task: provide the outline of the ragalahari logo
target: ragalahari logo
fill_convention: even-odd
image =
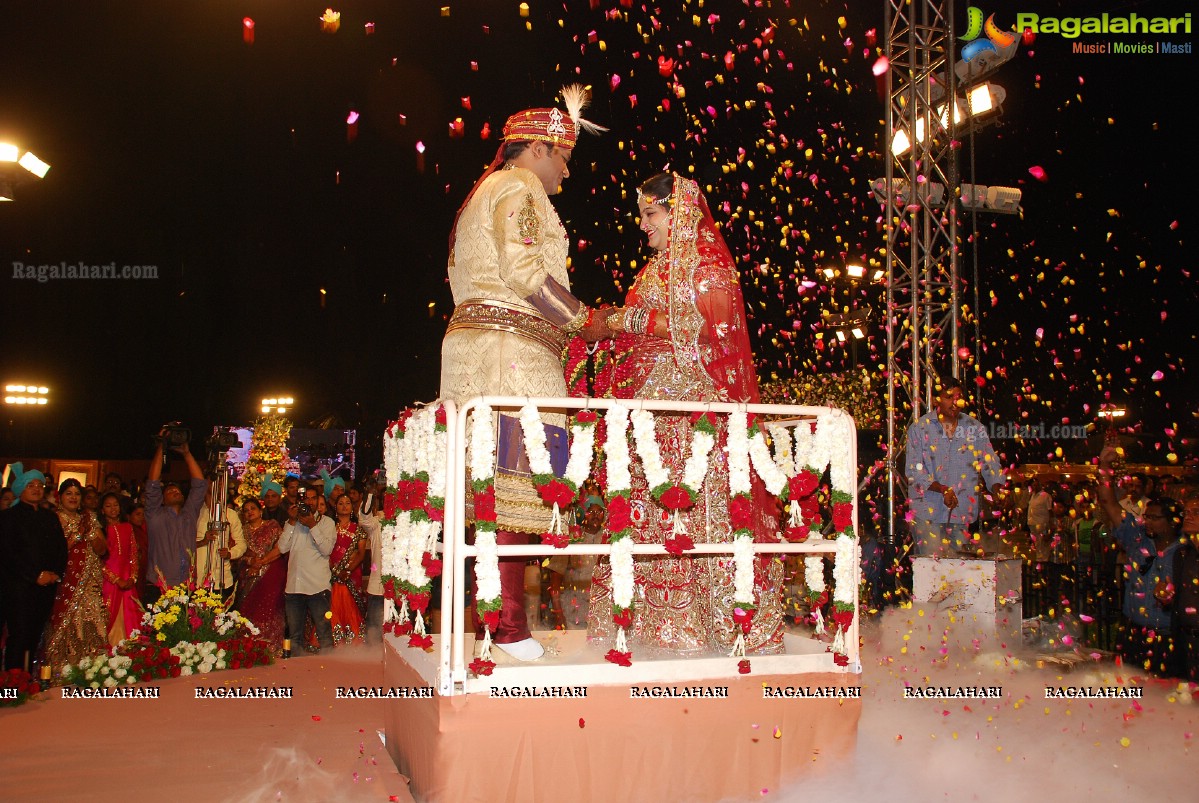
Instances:
[[[994,22],[994,14],[987,16],[984,24],[984,15],[982,10],[971,5],[967,9],[967,31],[959,37],[960,41],[966,42],[961,51],[962,59],[970,63],[982,53],[997,53],[1011,46],[1019,37],[1015,32],[1001,30]],[[978,38],[985,33],[986,39]]]

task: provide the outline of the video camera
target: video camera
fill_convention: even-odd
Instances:
[[[188,446],[191,436],[190,428],[185,427],[177,420],[164,425],[154,439],[156,443],[162,444],[164,450],[179,449]]]
[[[212,435],[207,439],[206,444],[209,463],[213,465],[225,465],[226,453],[231,449],[240,449],[243,445],[239,439],[237,434],[228,427],[215,427]]]
[[[192,440],[192,430],[187,428],[180,421],[171,421],[171,422],[163,424],[157,435],[153,436],[154,443],[162,443],[163,451],[169,451],[169,449],[180,449],[188,445]]]

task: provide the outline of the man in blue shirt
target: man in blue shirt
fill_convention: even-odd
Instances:
[[[918,555],[942,557],[966,550],[969,538],[968,529],[979,516],[979,478],[983,477],[985,489],[998,494],[1006,480],[983,423],[961,411],[965,405],[961,384],[954,378],[942,378],[932,410],[917,420],[908,430],[905,454],[909,509],[911,513],[915,549]]]
[[[1119,523],[1113,534],[1127,556],[1123,611],[1128,627],[1117,650],[1127,664],[1140,666],[1157,674],[1174,675],[1171,611],[1163,601],[1173,598],[1173,574],[1174,556],[1182,544],[1179,532],[1180,517],[1175,501],[1168,498],[1150,498],[1142,520],[1126,510],[1116,499],[1113,487],[1115,479],[1112,464],[1117,455],[1115,447],[1105,447],[1099,455],[1099,472],[1098,499],[1109,519]]]
[[[196,547],[196,527],[201,505],[203,504],[207,485],[200,468],[187,445],[173,448],[184,458],[190,477],[190,488],[186,500],[178,484],[171,482],[165,484],[160,480],[163,466],[164,441],[160,438],[149,469],[146,487],[146,514],[149,553],[147,587],[152,598],[142,599],[143,603],[150,604],[157,600],[163,587],[169,588],[191,579],[192,564],[191,557]]]

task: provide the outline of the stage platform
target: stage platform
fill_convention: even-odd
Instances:
[[[431,696],[389,700],[385,716],[388,750],[400,771],[412,780],[411,791],[417,801],[706,801],[758,798],[762,789],[775,789],[818,774],[854,752],[861,709],[860,674],[836,666],[821,642],[787,637],[788,656],[751,656],[751,674],[737,674],[737,661],[726,656],[685,659],[634,655],[631,668],[604,661],[603,650],[587,643],[583,630],[535,634],[553,653],[533,664],[499,665],[491,676],[466,680],[464,694],[436,696],[438,638],[429,652],[408,648],[406,638],[386,638],[384,660],[385,686],[426,690]],[[793,668],[798,658],[804,670],[771,673],[789,661]],[[703,696],[649,696],[674,693]]]

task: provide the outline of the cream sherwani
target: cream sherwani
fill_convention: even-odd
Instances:
[[[448,270],[456,309],[442,344],[441,397],[460,402],[482,395],[561,397],[568,395],[560,355],[568,337],[562,326],[577,328],[587,309],[564,292],[569,289],[567,235],[538,177],[529,170],[509,166],[486,177],[460,215]],[[500,465],[496,476],[497,522],[501,529],[532,533],[545,532],[550,511],[542,505],[527,477],[527,465]],[[529,301],[536,296],[555,307],[553,323]],[[545,415],[546,424],[564,427],[562,415]]]

